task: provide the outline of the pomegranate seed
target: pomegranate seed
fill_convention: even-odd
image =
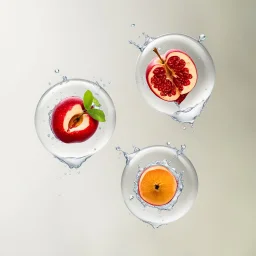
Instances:
[[[179,65],[184,65],[185,67],[186,63],[182,58],[179,62]]]
[[[184,85],[188,86],[189,84],[190,86],[190,81],[188,80],[187,79]]]
[[[190,74],[189,73],[188,79],[192,79],[194,77]]]

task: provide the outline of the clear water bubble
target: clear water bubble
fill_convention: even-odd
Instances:
[[[135,24],[131,24],[131,27],[135,27]]]
[[[97,84],[88,80],[78,79],[71,79],[65,82],[61,82],[53,86],[46,91],[40,99],[35,112],[35,126],[38,137],[43,145],[51,154],[62,162],[66,164],[71,168],[78,168],[88,159],[106,145],[114,132],[116,121],[116,111],[112,99],[104,89]],[[95,92],[98,92],[97,100],[102,104],[100,108],[105,112],[106,122],[100,122],[96,131],[89,139],[84,142],[78,143],[64,143],[58,139],[52,131],[51,122],[53,110],[57,103],[55,100],[58,95],[59,102],[70,97],[77,96],[82,98],[86,90],[90,90],[95,96]],[[49,140],[48,135],[54,139]],[[43,120],[48,120],[47,122],[43,122]]]
[[[136,82],[140,92],[148,103],[151,106],[155,109],[170,116],[174,120],[178,122],[192,124],[201,113],[209,98],[213,89],[215,81],[215,67],[212,58],[205,47],[195,39],[185,35],[177,34],[166,34],[156,38],[148,37],[147,38],[142,46],[131,41],[129,42],[136,46],[141,52],[137,60],[136,73]],[[155,48],[159,49],[159,53],[162,57],[167,51],[175,49],[184,53],[191,58],[196,68],[197,76],[196,86],[189,92],[184,100],[179,104],[175,102],[169,102],[160,98],[153,93],[148,84],[146,78],[146,69],[153,59],[158,58],[156,54],[153,50]]]
[[[184,216],[191,208],[196,198],[198,189],[198,180],[196,171],[193,165],[187,157],[183,154],[177,156],[178,149],[172,147],[161,145],[156,146],[152,146],[144,148],[139,151],[124,155],[126,159],[126,164],[123,171],[121,185],[123,198],[126,205],[130,211],[132,213],[138,218],[144,222],[151,225],[153,228],[157,228],[161,226],[177,220]],[[177,184],[177,188],[174,197],[169,203],[160,206],[156,206],[148,203],[141,198],[138,187],[140,178],[146,169],[156,165],[165,167],[172,173],[176,180]],[[130,200],[131,196],[133,196],[133,200]]]
[[[59,69],[54,69],[56,70],[53,72],[58,73],[61,71]]]

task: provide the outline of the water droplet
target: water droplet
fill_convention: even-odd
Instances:
[[[50,137],[50,134],[46,135],[49,137]]]
[[[183,130],[186,130],[186,126],[183,126]]]
[[[51,82],[49,82],[48,85],[51,85]]]
[[[121,149],[119,146],[117,147],[116,148],[117,151],[121,151]]]
[[[169,146],[172,144],[169,142],[165,143]]]
[[[200,43],[206,39],[206,36],[203,34],[202,33],[199,37],[198,42]]]
[[[132,195],[130,195],[129,199],[132,200],[134,199],[134,196]]]
[[[186,145],[184,144],[185,145],[181,145],[181,149],[184,150],[186,149]]]
[[[67,81],[67,76],[63,76],[63,82]]]
[[[135,27],[135,24],[131,24],[131,27]]]
[[[55,73],[59,73],[59,69],[55,69],[54,73],[55,71]]]
[[[139,148],[135,146],[133,146],[134,150],[134,152],[136,152],[140,151],[140,148]]]

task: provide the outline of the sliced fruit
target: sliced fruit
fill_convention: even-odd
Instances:
[[[96,132],[98,125],[98,121],[92,118],[89,114],[85,113],[85,109],[83,104],[83,100],[78,97],[70,97],[60,102],[55,108],[52,115],[52,120],[51,124],[52,130],[56,137],[60,140],[65,143],[69,143],[82,142],[88,139]]]
[[[161,55],[159,54],[157,49],[154,47],[154,51],[159,57],[153,59],[148,66],[146,72],[146,79],[150,89],[157,96],[163,100],[168,101],[175,101],[180,104],[186,97],[182,97],[180,100],[181,95],[187,94],[193,89],[196,84],[197,80],[197,72],[196,67],[194,63],[190,57],[185,53],[179,50],[170,50],[165,53],[167,54]]]
[[[166,167],[158,165],[160,166],[153,166],[145,170],[142,174],[139,180],[139,186],[138,188],[140,197],[146,202],[151,205],[157,206],[161,206],[166,204],[170,202],[175,195],[177,188],[177,182],[173,174]]]

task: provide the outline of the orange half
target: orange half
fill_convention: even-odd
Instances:
[[[166,167],[162,166],[153,166],[146,169],[142,174],[139,181],[139,186],[138,188],[140,196],[143,200],[149,204],[156,206],[164,205],[170,202],[174,196],[176,192],[177,188],[177,182],[174,176]]]

